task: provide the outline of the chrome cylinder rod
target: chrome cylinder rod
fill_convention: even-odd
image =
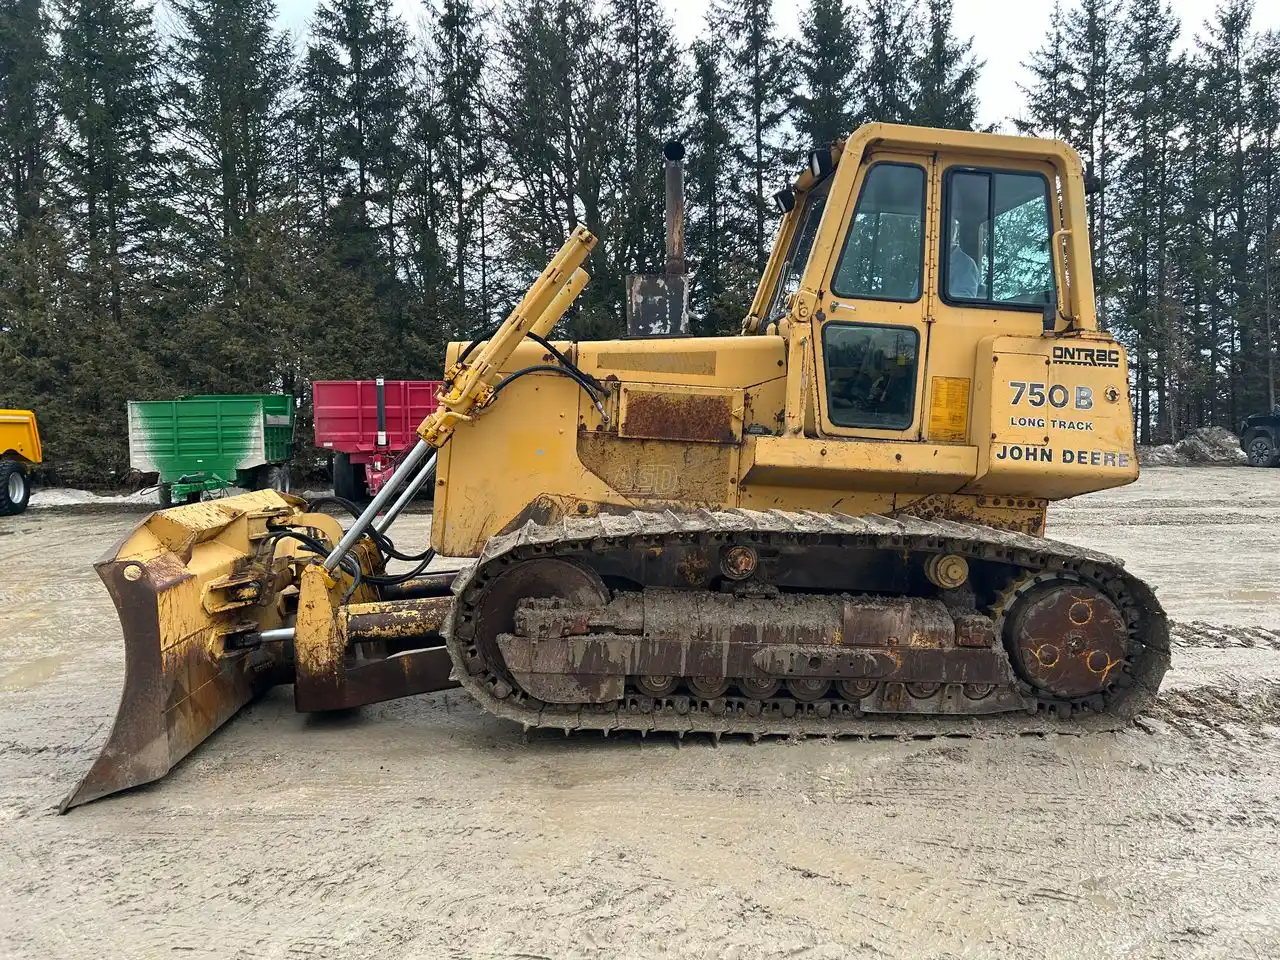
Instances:
[[[295,636],[295,628],[291,627],[283,627],[270,629],[259,632],[256,636],[261,643],[293,640]]]
[[[351,526],[324,562],[324,570],[331,572],[339,565],[351,548],[367,531],[378,515],[392,500],[409,478],[414,475],[420,464],[433,450],[431,445],[420,439],[397,468],[368,506]]]
[[[407,486],[396,501],[381,518],[376,521],[374,526],[380,533],[386,531],[409,503],[420,493],[424,486],[432,482],[436,472],[437,458],[437,453],[433,453],[414,480]]]

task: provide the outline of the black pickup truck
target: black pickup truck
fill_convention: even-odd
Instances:
[[[1280,403],[1269,413],[1254,414],[1244,419],[1240,426],[1239,433],[1241,446],[1248,456],[1248,461],[1251,466],[1265,467],[1280,465]]]

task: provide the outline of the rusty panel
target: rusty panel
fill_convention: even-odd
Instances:
[[[741,438],[744,402],[743,390],[696,389],[687,387],[670,387],[659,390],[629,385],[621,387],[619,437],[733,444]]]
[[[713,445],[627,439],[621,439],[608,434],[593,434],[579,432],[576,452],[582,465],[620,495],[633,499],[650,499],[681,503],[689,507],[723,505],[731,499],[736,472],[736,448],[721,444]]]
[[[977,523],[998,529],[1014,531],[1034,536],[1043,536],[1048,500],[1026,497],[993,497],[958,494],[954,495],[936,494],[912,499],[902,496],[896,498],[892,515],[915,517],[930,520],[950,520],[965,523]]]

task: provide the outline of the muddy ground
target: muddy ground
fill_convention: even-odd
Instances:
[[[1140,729],[1092,737],[723,743],[532,735],[483,714],[460,692],[430,695],[328,720],[296,715],[287,688],[248,709],[160,783],[57,817],[54,804],[88,766],[114,712],[123,667],[118,624],[90,564],[137,516],[43,510],[0,522],[0,956],[21,958],[188,957],[248,958],[877,957],[1277,957],[1280,949],[1280,470],[1149,469],[1137,485],[1055,507],[1050,535],[1115,552],[1157,587],[1178,628],[1179,645],[1160,705]],[[413,515],[400,530],[426,530],[427,517]]]

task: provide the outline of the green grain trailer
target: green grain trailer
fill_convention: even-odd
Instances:
[[[251,490],[269,488],[286,491],[290,488],[290,461],[293,451],[294,400],[289,395],[197,395],[162,401],[129,401],[128,408],[130,462],[133,470],[159,474],[161,505],[199,500],[201,493],[235,486]]]

